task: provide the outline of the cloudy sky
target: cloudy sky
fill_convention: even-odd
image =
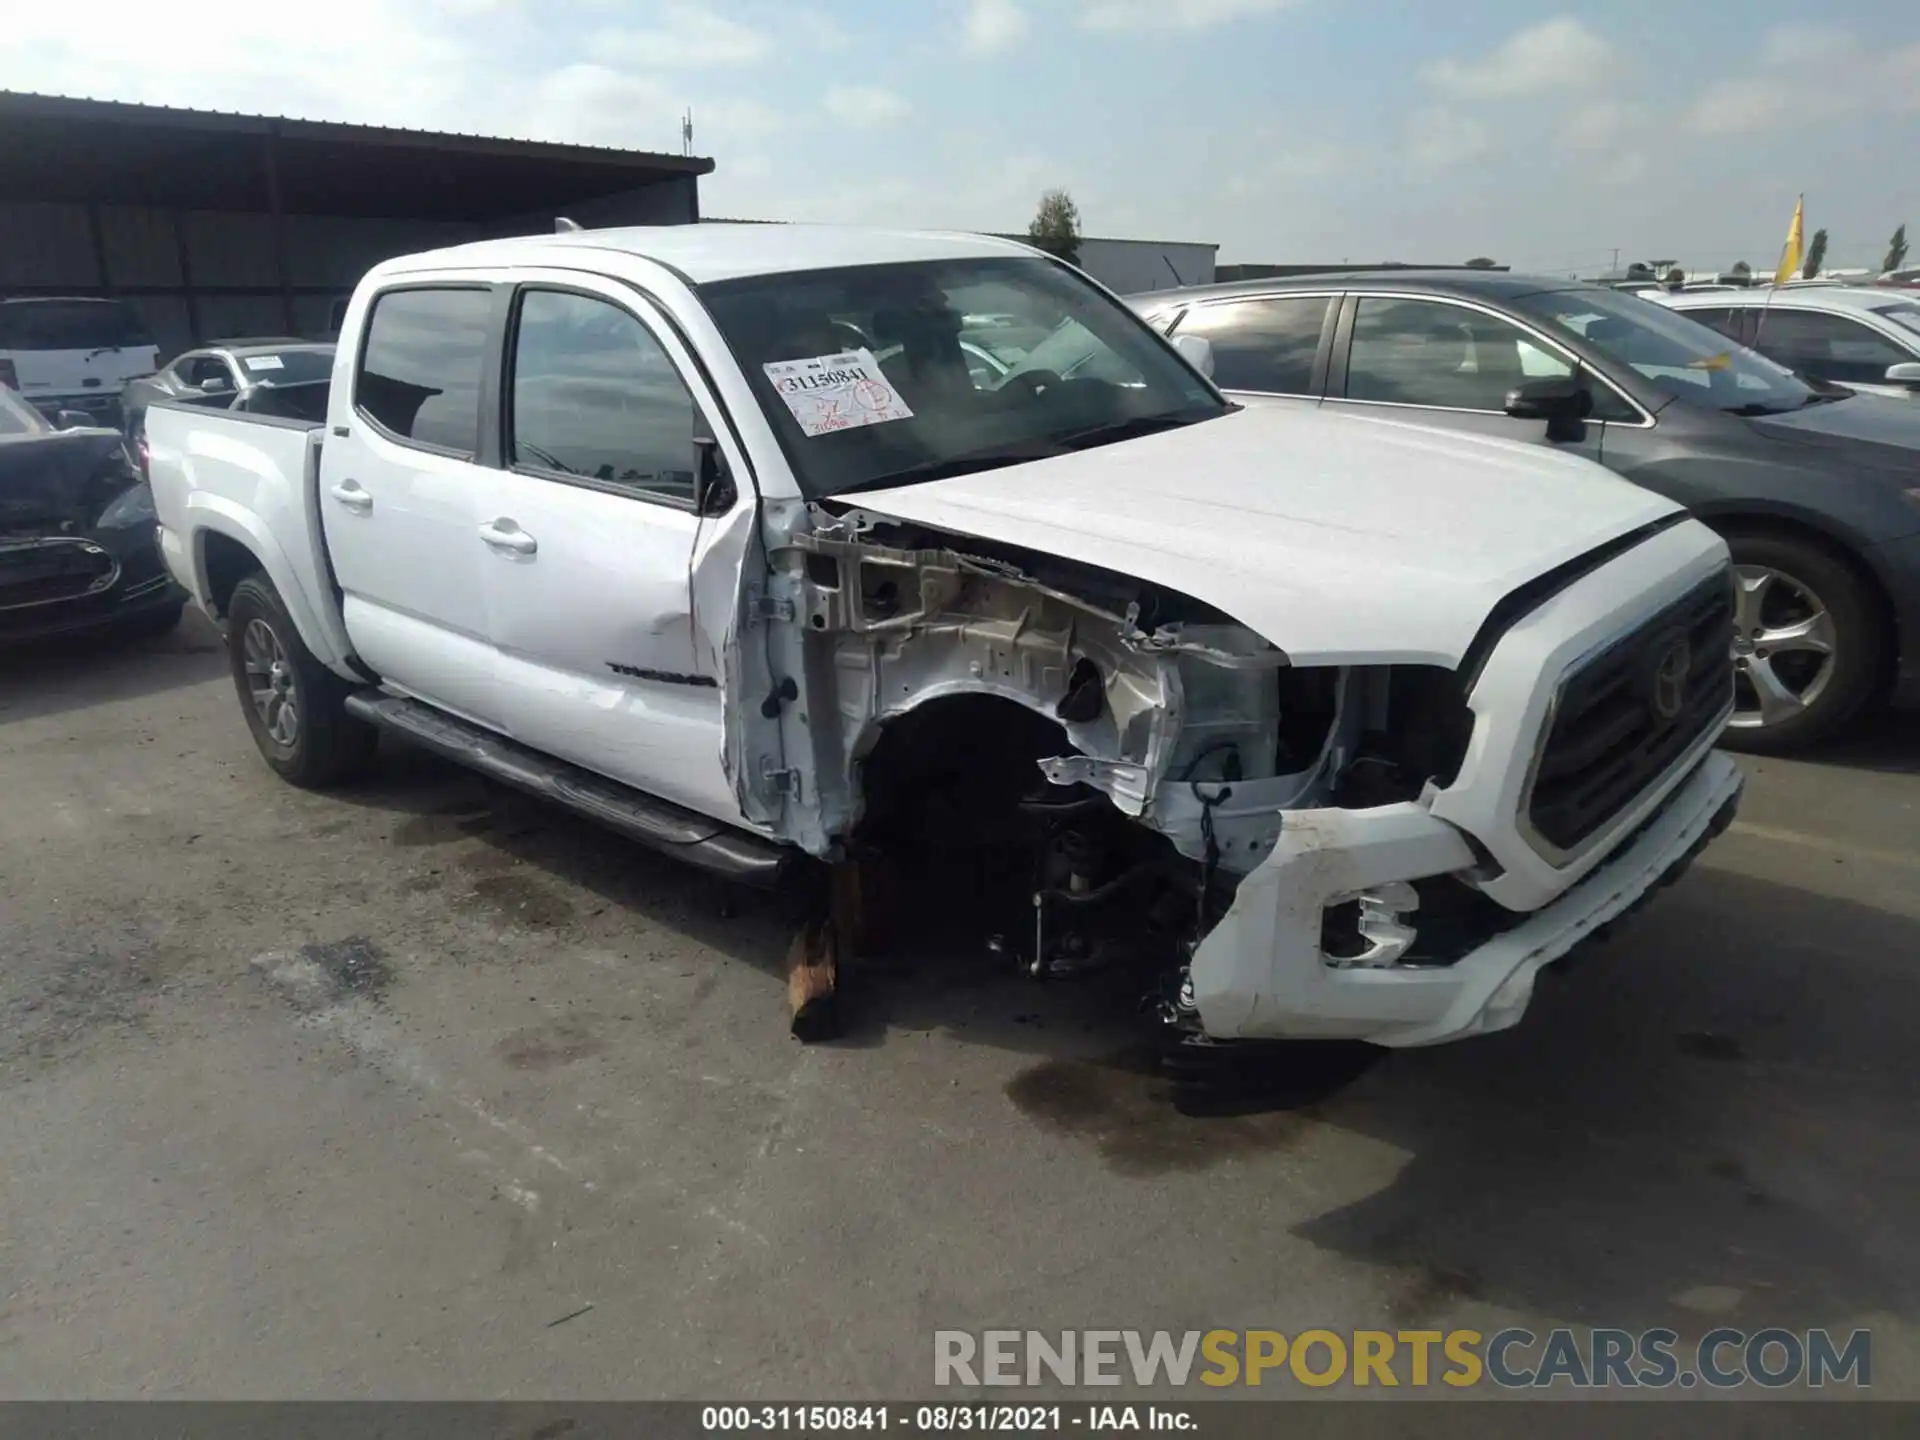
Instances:
[[[1920,217],[1920,6],[1906,0],[1691,5],[1625,0],[1556,7],[1505,0],[847,0],[239,0],[210,9],[133,0],[91,0],[77,11],[47,4],[11,7],[0,52],[0,88],[677,151],[681,109],[693,107],[697,150],[719,162],[702,195],[707,215],[999,229],[1022,228],[1044,187],[1068,187],[1091,234],[1218,241],[1226,260],[1500,259],[1529,269],[1589,271],[1621,258],[1674,258],[1692,266],[1774,262],[1797,191],[1807,192],[1808,224],[1832,231],[1831,264],[1876,264],[1896,223]]]

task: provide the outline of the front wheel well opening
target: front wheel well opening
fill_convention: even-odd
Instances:
[[[915,849],[965,847],[992,837],[994,831],[1043,780],[1036,763],[1047,757],[1074,753],[1063,725],[1004,697],[962,694],[929,701],[886,724],[858,766],[863,805],[854,838],[859,843]]]
[[[885,725],[860,767],[865,806],[848,847],[856,856],[881,861],[894,897],[890,930],[909,922],[916,937],[998,954],[1034,977],[1062,978],[1123,970],[1141,983],[1134,994],[1159,993],[1181,963],[1180,943],[1194,934],[1200,869],[1181,857],[1166,836],[1122,812],[1108,795],[1087,785],[1053,785],[1038,768],[1039,760],[1078,753],[1058,720],[1002,696],[964,695],[932,700]]]
[[[262,569],[259,559],[241,542],[218,532],[207,532],[202,539],[201,561],[209,607],[215,616],[223,618],[228,611],[234,591],[245,578]]]

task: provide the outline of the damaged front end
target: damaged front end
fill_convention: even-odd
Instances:
[[[1294,668],[1283,650],[1204,603],[1098,568],[905,524],[857,509],[799,506],[773,516],[768,589],[749,599],[748,646],[735,673],[766,675],[764,702],[749,694],[736,787],[750,816],[826,858],[881,856],[933,873],[981,936],[1038,979],[1124,969],[1137,970],[1163,1018],[1182,1032],[1203,1032],[1189,963],[1235,902],[1236,892],[1298,822],[1310,829],[1347,810],[1407,804],[1453,777],[1472,722],[1452,672],[1424,666]],[[1335,965],[1395,964],[1417,947],[1394,904],[1452,906],[1461,925],[1495,921],[1460,882],[1424,881],[1420,897],[1336,873],[1342,857],[1331,850],[1311,950]],[[1452,830],[1444,869],[1471,870],[1476,856]]]

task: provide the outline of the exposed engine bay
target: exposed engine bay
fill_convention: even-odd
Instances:
[[[1241,880],[1271,852],[1291,811],[1390,805],[1451,781],[1473,723],[1453,671],[1423,666],[1294,668],[1279,647],[1201,602],[1083,564],[900,523],[860,509],[811,507],[812,527],[772,557],[798,596],[810,694],[835,696],[833,712],[809,714],[822,816],[846,852],[941,866],[948,886],[959,885],[989,943],[1038,979],[1068,978],[1126,967],[1142,972],[1166,1019],[1179,1022],[1187,959],[1228,907]],[[1381,924],[1358,900],[1329,912],[1328,954],[1366,962]]]

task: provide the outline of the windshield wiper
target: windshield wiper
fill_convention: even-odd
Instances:
[[[951,457],[933,458],[835,490],[832,494],[841,495],[945,479],[1053,456],[1062,452],[1050,445],[1038,446],[1024,443],[1018,447]]]
[[[1064,451],[1081,450],[1197,423],[1206,416],[1187,411],[1177,411],[1158,415],[1138,416],[1095,426],[1060,437],[1054,442]]]
[[[1771,405],[1760,402],[1754,402],[1727,409],[1725,413],[1741,417],[1759,417],[1777,415],[1786,413],[1790,407]]]

